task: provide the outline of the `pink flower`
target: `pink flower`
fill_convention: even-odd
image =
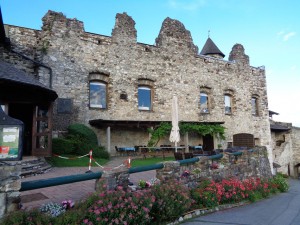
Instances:
[[[147,208],[146,207],[142,207],[143,209],[146,213],[150,212],[151,211]]]

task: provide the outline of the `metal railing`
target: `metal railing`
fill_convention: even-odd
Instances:
[[[44,179],[37,180],[33,181],[26,181],[21,183],[21,187],[20,191],[26,191],[31,190],[48,187],[59,185],[89,180],[93,179],[97,179],[101,178],[102,174],[101,172],[92,172],[94,173],[89,173],[72,175],[59,177]]]
[[[79,174],[59,177],[53,178],[43,179],[32,181],[25,181],[21,183],[21,187],[20,191],[26,191],[31,190],[48,187],[66,184],[71,183],[78,182],[95,179],[100,179],[103,173],[99,172],[93,172],[91,173]],[[164,165],[163,163],[159,163],[151,165],[129,168],[129,174],[134,173],[143,172],[151,170],[161,169],[165,166]],[[195,158],[186,159],[177,161],[181,164],[179,165],[191,164],[199,161],[199,157],[195,157]],[[207,159],[214,160],[221,159],[223,156],[223,154],[216,154],[218,155],[207,156]]]

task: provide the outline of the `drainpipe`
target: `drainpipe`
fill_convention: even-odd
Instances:
[[[10,51],[20,56],[25,59],[30,61],[37,65],[45,68],[49,70],[50,77],[49,78],[49,88],[52,89],[52,71],[51,67],[47,66],[44,64],[38,61],[32,59],[27,56],[20,53],[14,50],[10,49]]]

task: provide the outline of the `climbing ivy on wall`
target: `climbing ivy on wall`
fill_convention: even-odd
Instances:
[[[214,125],[207,124],[191,123],[179,123],[180,134],[183,135],[188,132],[189,133],[198,133],[198,134],[203,136],[208,135],[218,135],[220,139],[225,139],[225,127],[222,126],[218,124]],[[162,122],[160,125],[153,130],[152,129],[148,129],[148,131],[151,135],[151,137],[148,143],[148,147],[156,146],[159,141],[170,134],[172,127],[171,123],[169,122]]]
[[[172,127],[171,123],[167,122],[161,122],[161,124],[153,130],[154,129],[148,129],[148,131],[151,135],[151,137],[147,145],[150,147],[155,146],[156,146],[160,139],[170,134]]]

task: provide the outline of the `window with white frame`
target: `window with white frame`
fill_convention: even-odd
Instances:
[[[224,97],[225,110],[225,114],[232,114],[232,96],[228,94],[225,94]]]
[[[90,93],[89,98],[89,104],[91,108],[107,109],[107,84],[103,82],[99,81],[90,81],[89,90]]]
[[[146,86],[139,86],[138,89],[138,108],[139,110],[143,110],[150,111],[152,106],[151,101],[151,88]]]
[[[200,113],[209,113],[209,100],[208,95],[204,92],[200,92]]]

